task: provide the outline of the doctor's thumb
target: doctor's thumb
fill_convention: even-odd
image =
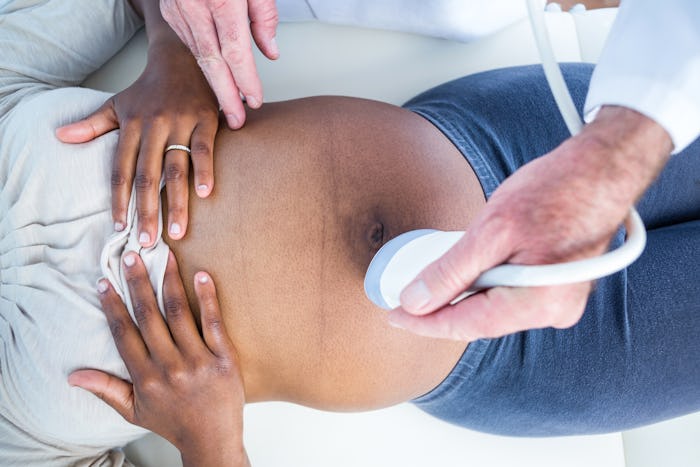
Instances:
[[[465,246],[461,246],[464,241],[464,237],[441,257],[426,267],[400,294],[401,307],[407,312],[416,315],[426,315],[444,306],[466,289],[469,285],[475,279],[479,272],[470,262]]]
[[[498,231],[499,227],[495,223],[489,222],[473,224],[458,242],[442,256],[428,266],[410,283],[404,289],[400,295],[401,307],[408,313],[419,316],[429,314],[448,304],[463,292],[486,270],[505,261],[509,257],[510,246],[505,235]]]

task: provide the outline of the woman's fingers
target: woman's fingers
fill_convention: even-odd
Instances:
[[[59,140],[65,143],[75,144],[88,142],[102,135],[119,127],[118,119],[114,110],[111,98],[96,111],[84,119],[62,127],[59,127],[56,131],[56,135]]]
[[[172,251],[169,256],[164,279],[163,289],[164,305],[167,323],[171,334],[178,348],[186,354],[194,350],[202,348],[202,341],[193,316],[189,306],[187,297],[185,293],[176,259]]]
[[[176,356],[176,349],[168,328],[160,312],[154,292],[146,269],[139,255],[133,252],[129,252],[124,256],[123,261],[125,268],[125,275],[129,290],[134,316],[143,340],[153,359],[160,361],[166,361]]]
[[[124,361],[130,374],[134,377],[143,372],[148,358],[148,352],[139,331],[130,316],[122,300],[112,287],[108,280],[103,279],[98,282],[99,298],[118,352]]]
[[[168,126],[159,120],[155,120],[143,130],[144,138],[141,143],[136,168],[134,183],[138,224],[138,240],[140,245],[144,247],[151,247],[156,241],[159,214],[160,184],[164,152],[169,135]]]
[[[207,197],[212,191],[214,183],[214,172],[213,149],[214,143],[218,129],[218,121],[215,117],[211,119],[204,119],[200,121],[192,134],[191,143],[191,156],[194,172],[194,184],[197,195],[201,198]]]
[[[105,402],[118,412],[124,419],[131,423],[135,423],[135,410],[133,385],[121,379],[98,370],[79,370],[69,374],[68,381],[71,386],[76,386],[86,390],[94,394]]]
[[[182,149],[171,149],[165,154],[164,175],[168,207],[168,235],[173,239],[181,239],[185,234],[188,223],[189,171],[189,164],[190,154]],[[186,145],[189,141],[190,137],[190,132],[186,132],[168,142],[168,147],[172,144]],[[180,144],[175,142],[180,140]]]
[[[220,309],[215,286],[211,277],[206,272],[198,272],[194,277],[195,292],[197,296],[200,312],[200,318],[204,340],[209,349],[217,356],[221,357],[230,355],[233,345],[227,333]]]
[[[122,231],[126,227],[129,202],[131,197],[133,182],[133,174],[135,169],[137,156],[141,139],[141,131],[140,124],[136,122],[131,122],[120,128],[120,135],[117,147],[117,151],[112,163],[111,187],[112,189],[112,214],[114,222],[114,227],[116,231]]]

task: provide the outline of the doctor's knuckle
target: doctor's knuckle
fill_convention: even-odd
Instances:
[[[437,282],[450,289],[456,289],[464,286],[464,282],[461,277],[458,266],[455,264],[455,260],[449,258],[444,258],[436,263],[432,271]]]
[[[248,61],[246,56],[241,48],[227,47],[227,50],[221,52],[223,56],[229,66],[234,69],[238,69],[242,68]],[[239,84],[237,79],[237,84],[241,85]]]

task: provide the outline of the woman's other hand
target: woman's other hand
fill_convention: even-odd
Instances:
[[[69,375],[69,383],[92,392],[112,407],[129,422],[146,428],[166,438],[180,450],[185,465],[209,466],[248,465],[242,437],[242,420],[245,397],[242,378],[238,367],[237,354],[224,326],[213,281],[207,273],[199,272],[194,279],[202,326],[201,338],[187,300],[174,255],[170,255],[165,275],[163,290],[166,320],[161,315],[145,268],[138,255],[130,253],[123,259],[137,325],[133,321],[121,300],[108,281],[102,280],[98,285],[100,300],[117,347],[131,376],[132,383],[97,370],[79,370]]]
[[[207,197],[213,189],[213,146],[218,127],[218,108],[216,99],[191,54],[160,16],[157,4],[149,8],[144,4],[144,10],[149,38],[148,63],[144,72],[130,87],[112,97],[100,108],[85,119],[57,129],[56,134],[61,141],[68,143],[84,143],[115,129],[120,129],[117,153],[112,165],[112,213],[115,230],[120,231],[126,227],[128,207],[133,185],[135,189],[140,243],[146,247],[153,245],[157,234],[161,173],[165,176],[168,207],[168,233],[171,238],[180,240],[185,234],[188,222],[188,182],[191,156],[194,173],[194,186],[198,196]],[[181,150],[164,151],[169,145],[181,145],[191,147],[191,155]]]
[[[241,128],[245,120],[245,112],[242,102],[241,95],[245,96],[247,105],[252,108],[258,108],[263,102],[262,86],[257,71],[252,51],[251,34],[261,52],[268,58],[273,60],[278,58],[279,52],[275,39],[278,22],[278,12],[274,0],[160,0],[160,5],[163,16],[196,58],[217,97],[231,129]]]

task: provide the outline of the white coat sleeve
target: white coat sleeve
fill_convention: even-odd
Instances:
[[[670,135],[674,144],[674,153],[681,151],[700,136],[700,0],[623,0],[617,18],[593,75],[585,107],[586,120],[591,122],[602,105],[617,105],[635,110],[658,122]]]
[[[305,2],[315,18],[322,22],[405,32],[467,42],[486,36],[527,17],[527,8],[524,0],[306,0]],[[281,17],[284,18],[291,5],[301,0],[279,0]],[[540,0],[543,6],[546,0]]]
[[[77,85],[115,54],[142,25],[142,21],[126,0],[0,0],[0,120],[4,117],[23,99],[40,91],[59,87]]]

